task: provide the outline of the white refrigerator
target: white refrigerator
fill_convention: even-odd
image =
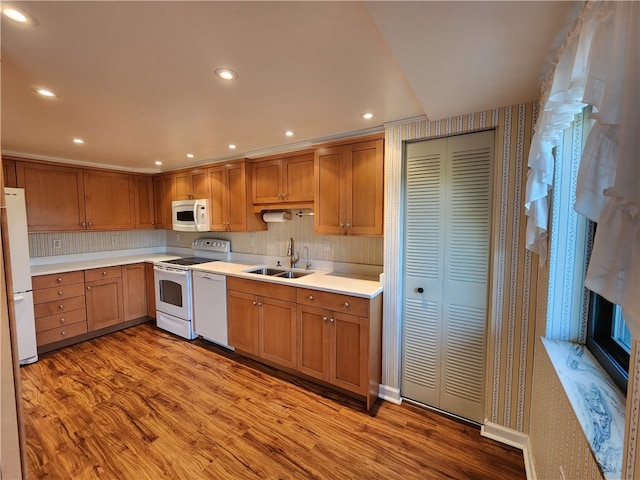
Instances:
[[[18,351],[19,361],[21,365],[33,363],[38,360],[37,351],[34,310],[30,264],[26,209],[24,189],[12,188],[5,187],[5,198],[6,206],[13,287],[13,295],[15,307],[17,330]]]

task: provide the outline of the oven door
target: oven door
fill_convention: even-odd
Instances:
[[[187,321],[191,321],[191,297],[189,275],[189,271],[154,265],[154,272],[156,304],[156,310],[182,319]]]

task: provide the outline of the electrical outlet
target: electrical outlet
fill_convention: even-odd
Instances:
[[[56,249],[60,249],[61,247],[61,240],[59,239],[54,239],[53,242],[53,248]]]
[[[251,247],[255,247],[255,237],[254,235],[250,235],[249,237],[250,245]]]
[[[331,250],[331,242],[328,240],[324,240],[323,243],[323,248],[324,252],[330,252]]]
[[[111,242],[113,246],[117,245],[119,240],[118,241],[118,236],[115,235],[111,237]]]
[[[178,243],[179,245],[180,239],[180,235],[179,233],[175,233],[175,239],[176,243]]]

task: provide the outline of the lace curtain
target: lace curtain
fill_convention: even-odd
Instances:
[[[585,285],[621,307],[633,338],[640,338],[640,53],[640,2],[588,2],[560,52],[553,77],[544,84],[541,102],[543,110],[536,124],[529,159],[529,168],[525,203],[527,217],[527,248],[539,254],[540,262],[545,263],[547,255],[548,194],[553,185],[553,148],[559,145],[562,130],[569,126],[574,116],[587,104],[593,105],[595,123],[586,142],[579,169],[575,208],[578,212],[599,223]]]

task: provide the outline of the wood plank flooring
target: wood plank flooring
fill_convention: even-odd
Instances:
[[[153,324],[144,324],[43,355],[39,362],[21,368],[30,479],[39,479],[277,479],[526,479],[522,452],[481,437],[478,429],[415,406],[378,401],[368,414],[363,403],[241,357],[202,340],[188,342],[156,328]]]

